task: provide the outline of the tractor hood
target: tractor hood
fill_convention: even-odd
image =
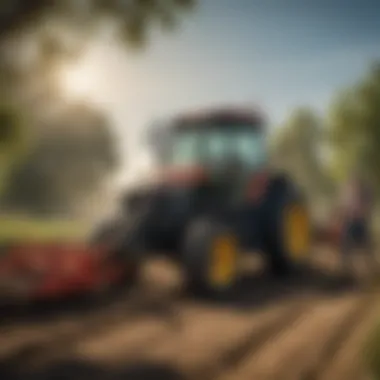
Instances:
[[[198,185],[208,180],[207,170],[205,168],[198,166],[188,166],[186,167],[172,166],[170,167],[166,167],[162,169],[151,175],[140,179],[129,186],[126,189],[128,193],[143,193],[150,192],[152,189],[182,186],[191,186]]]
[[[147,180],[141,181],[128,189],[124,195],[122,200],[124,215],[132,215],[136,212],[148,209],[150,213],[161,215],[166,215],[166,220],[170,219],[170,214],[174,214],[177,216],[185,209],[191,200],[191,194],[204,184],[208,179],[207,172],[204,168],[197,166],[182,167],[178,166],[170,166],[159,170]]]
[[[203,167],[195,166],[189,166],[187,167],[173,167],[165,168],[161,173],[161,184],[165,186],[190,186],[198,185],[205,182],[208,178],[207,171]]]

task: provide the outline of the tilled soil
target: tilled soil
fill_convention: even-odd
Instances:
[[[369,282],[343,281],[339,274],[339,265],[333,252],[321,249],[317,252],[312,265],[289,280],[276,281],[257,270],[244,278],[233,302],[215,303],[185,296],[181,293],[180,275],[166,264],[153,263],[146,270],[146,276],[134,291],[119,294],[97,305],[79,300],[59,306],[40,306],[26,315],[7,314],[0,323],[0,379],[129,379],[250,380],[367,380],[367,375],[362,360],[362,346],[377,315],[378,290]]]

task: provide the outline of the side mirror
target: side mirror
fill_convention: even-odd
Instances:
[[[146,142],[149,149],[154,155],[160,158],[164,157],[170,143],[170,131],[167,127],[160,124],[154,124],[148,129],[147,133]]]

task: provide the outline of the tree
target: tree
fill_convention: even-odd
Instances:
[[[18,118],[20,114],[28,123],[21,123],[20,142],[27,135],[32,143],[28,161],[15,168],[2,203],[10,208],[42,212],[51,212],[63,209],[71,209],[101,183],[100,178],[114,166],[116,148],[108,125],[102,116],[93,110],[72,106],[52,121],[49,114],[52,109],[62,107],[65,103],[55,85],[54,72],[64,59],[76,57],[85,43],[104,27],[112,31],[131,47],[144,47],[148,41],[150,32],[156,26],[172,29],[183,11],[189,10],[196,0],[131,0],[127,1],[113,0],[3,0],[0,5],[0,105],[8,102],[12,108],[12,117]],[[7,179],[2,175],[9,172],[11,167],[0,157],[1,174],[0,183],[4,184]],[[91,127],[86,134],[78,135],[79,130],[86,130],[86,125]],[[45,133],[52,127],[60,133]],[[7,125],[17,125],[8,118]],[[77,131],[72,130],[71,125],[76,125]],[[2,149],[3,157],[6,150],[11,155],[9,150]]]
[[[106,177],[112,174],[118,163],[118,158],[115,152],[115,144],[114,137],[111,133],[106,118],[99,112],[87,106],[71,105],[52,120],[48,120],[45,132],[35,144],[27,159],[12,172],[9,184],[3,199],[3,203],[8,209],[37,214],[69,214],[77,210],[79,205],[98,191]]]
[[[274,162],[276,166],[288,172],[305,190],[312,197],[322,197],[330,194],[332,190],[332,184],[325,170],[323,155],[323,121],[311,110],[307,108],[299,108],[294,111],[286,122],[280,127],[274,137],[272,148]]]
[[[330,109],[328,120],[328,131],[331,148],[333,153],[332,168],[337,178],[344,179],[353,170],[360,170],[372,181],[380,192],[380,169],[378,164],[380,157],[380,63],[375,63],[364,77],[354,85],[338,94]]]
[[[39,26],[51,20],[71,30],[76,30],[82,33],[111,20],[115,23],[116,31],[129,42],[133,44],[140,44],[146,41],[151,27],[158,24],[166,28],[172,28],[176,23],[178,14],[189,9],[195,4],[195,0],[131,0],[127,1],[113,0],[85,0],[81,1],[61,0],[3,0],[0,5],[0,36],[7,38],[15,34],[33,31]],[[54,45],[50,46],[55,49]]]
[[[29,140],[29,136],[24,126],[24,122],[15,108],[4,105],[0,109],[0,195],[7,185],[7,180],[10,173],[15,166],[24,156],[28,149]]]

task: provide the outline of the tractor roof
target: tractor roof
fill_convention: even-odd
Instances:
[[[194,113],[189,113],[181,115],[174,120],[174,125],[176,129],[194,128],[194,125],[208,127],[212,124],[217,124],[218,127],[223,126],[227,128],[232,128],[238,125],[243,125],[254,128],[262,128],[263,121],[264,119],[260,112],[256,110],[241,108],[230,108],[226,107],[224,108],[207,110]]]

